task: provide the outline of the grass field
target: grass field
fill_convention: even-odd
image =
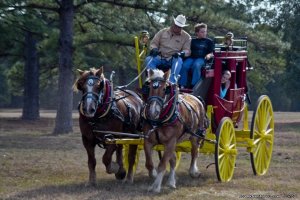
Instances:
[[[40,120],[33,122],[19,120],[21,110],[0,110],[0,199],[43,199],[47,200],[60,199],[106,199],[138,200],[143,199],[170,199],[174,200],[193,199],[209,200],[246,199],[300,199],[300,113],[293,113],[275,112],[275,142],[273,150],[273,156],[268,173],[263,176],[254,176],[252,172],[249,154],[245,149],[239,149],[233,180],[227,183],[219,183],[217,180],[214,165],[206,168],[209,164],[214,162],[214,155],[199,155],[198,165],[202,175],[196,179],[191,178],[188,174],[190,158],[189,154],[183,154],[177,173],[177,189],[173,189],[163,186],[161,194],[148,193],[147,188],[152,182],[144,166],[145,162],[143,152],[139,152],[141,156],[133,184],[126,184],[121,181],[117,181],[113,175],[106,174],[104,166],[101,162],[103,150],[97,147],[97,187],[85,187],[88,178],[87,157],[82,144],[78,124],[78,114],[74,112],[74,133],[58,136],[51,135],[54,125],[55,112],[42,111]]]

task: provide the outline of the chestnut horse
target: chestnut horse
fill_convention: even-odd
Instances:
[[[82,140],[88,156],[89,178],[89,185],[95,185],[96,181],[96,174],[95,169],[96,165],[95,150],[95,146],[98,144],[106,149],[103,156],[102,161],[106,168],[106,172],[110,174],[114,172],[117,179],[124,179],[126,175],[126,171],[123,165],[122,145],[110,144],[106,144],[105,141],[107,134],[95,134],[95,130],[102,131],[126,132],[135,133],[140,127],[140,113],[143,103],[140,97],[134,92],[127,90],[113,90],[112,83],[104,77],[103,70],[103,66],[99,69],[91,68],[90,70],[86,71],[77,70],[80,72],[80,78],[74,83],[74,89],[76,90],[82,91],[82,98],[79,105],[79,123],[82,136]],[[128,168],[127,181],[133,182],[133,168],[137,146],[135,145],[130,145],[128,158],[129,164]],[[112,156],[116,150],[116,162],[112,162]]]
[[[200,173],[199,173],[197,165],[198,149],[201,141],[203,141],[206,128],[208,124],[208,120],[206,116],[204,104],[195,96],[188,94],[179,94],[178,86],[169,82],[169,71],[165,73],[160,70],[150,70],[149,73],[147,84],[148,89],[144,89],[150,93],[142,113],[144,120],[143,131],[146,136],[144,143],[144,148],[146,160],[146,168],[148,169],[150,177],[156,177],[154,182],[149,189],[151,192],[160,192],[162,180],[165,173],[167,163],[170,162],[170,171],[167,183],[171,188],[176,188],[175,171],[176,158],[175,153],[176,144],[181,141],[186,140],[190,140],[192,149],[191,150],[191,161],[189,171],[190,176],[195,177],[199,177]],[[154,167],[152,159],[152,149],[155,144],[160,144],[164,145],[164,152],[156,170]]]

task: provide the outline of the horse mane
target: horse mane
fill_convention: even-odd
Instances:
[[[77,78],[72,87],[72,90],[76,93],[78,93],[79,89],[78,91],[77,85],[80,78],[81,77]]]
[[[149,74],[148,80],[154,80],[158,78],[164,78],[164,72],[162,70],[156,69],[152,69],[152,73]]]

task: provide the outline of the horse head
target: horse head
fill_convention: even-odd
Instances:
[[[82,96],[79,107],[79,110],[81,114],[87,117],[94,117],[96,113],[99,104],[102,104],[103,98],[103,94],[105,94],[105,82],[106,80],[103,73],[103,66],[99,69],[92,68],[89,70],[84,70],[86,71],[78,70],[80,74],[80,75],[79,79],[75,82],[74,87],[76,89],[82,92]]]
[[[161,114],[164,109],[165,104],[170,93],[171,88],[171,84],[169,80],[170,71],[164,72],[160,70],[156,69],[154,70],[150,69],[148,79],[146,83],[147,86],[149,91],[149,97],[148,97],[146,106],[145,110],[146,118],[150,120],[155,121],[159,120]]]

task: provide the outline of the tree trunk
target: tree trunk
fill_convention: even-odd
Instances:
[[[73,66],[72,58],[73,52],[73,23],[74,11],[73,0],[62,0],[60,9],[59,14],[60,31],[59,42],[60,49],[59,66],[59,71],[58,94],[58,105],[54,132],[53,130],[53,134],[59,134],[68,133],[73,131],[72,126],[73,125],[72,118],[73,93],[72,89],[73,79],[73,74],[72,70]]]
[[[37,51],[36,46],[37,41],[33,38],[33,34],[30,32],[26,32],[25,39],[25,56],[24,79],[24,85],[23,106],[22,119],[27,120],[34,120],[39,119],[39,68]]]

